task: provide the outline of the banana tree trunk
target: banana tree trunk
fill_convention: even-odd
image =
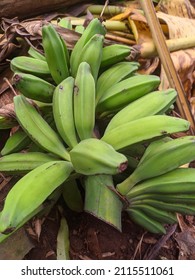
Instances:
[[[72,1],[66,0],[41,0],[43,1],[37,0],[1,0],[0,3],[0,18],[2,17],[11,18],[16,16],[20,18],[27,18],[31,16],[43,14],[49,12],[55,11],[59,9],[69,7],[75,4],[82,3],[86,2],[87,1],[79,0],[70,0]]]

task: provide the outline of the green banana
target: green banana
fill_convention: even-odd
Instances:
[[[32,140],[39,146],[45,150],[54,154],[66,160],[70,159],[68,151],[66,149],[62,143],[60,138],[59,137],[56,133],[31,104],[27,101],[25,97],[24,97],[20,95],[14,97],[14,100],[15,110],[18,121],[23,129]]]
[[[129,56],[131,52],[131,48],[129,46],[120,44],[112,44],[112,45],[104,47],[103,50],[102,58],[101,63],[101,68],[109,67],[112,65],[122,61],[128,56]]]
[[[70,148],[74,147],[78,142],[76,132],[74,120],[73,103],[74,78],[70,77],[68,77],[59,84],[56,88],[54,92],[53,99],[53,114],[56,126],[58,131],[62,138],[65,142]]]
[[[82,174],[87,175],[106,174],[113,175],[124,171],[127,167],[128,163],[126,157],[122,154],[117,152],[108,144],[98,139],[92,138],[83,140],[78,144],[70,151],[70,155],[71,161],[76,172]]]
[[[15,118],[11,117],[5,116],[0,115],[0,130],[5,129],[9,129],[17,125],[18,124]]]
[[[13,231],[19,225],[36,209],[44,202],[51,193],[67,179],[73,170],[71,163],[64,161],[51,161],[41,165],[30,172],[20,179],[9,192],[5,200],[4,207],[0,215],[0,233],[7,234]]]
[[[81,140],[93,137],[93,131],[95,123],[95,81],[92,75],[90,67],[88,63],[84,62],[82,62],[79,66],[77,74],[75,79],[74,96],[74,117],[76,129],[79,136]]]
[[[155,194],[162,195],[162,200],[163,198],[164,194],[166,198],[173,195],[188,194],[195,194],[195,173],[193,169],[194,168],[178,168],[159,176],[145,180],[144,181],[137,184],[127,193],[127,197],[128,199],[135,198],[138,196],[148,194]]]
[[[129,77],[138,69],[139,65],[139,63],[135,62],[129,62],[125,61],[127,62],[120,62],[116,64],[115,64],[103,72],[99,77],[97,81],[96,96],[96,104],[97,104],[99,100],[109,88],[121,81]]]
[[[25,132],[20,128],[8,138],[2,150],[1,151],[1,155],[3,156],[11,153],[18,152],[28,147],[28,146],[31,142],[31,140]]]
[[[84,26],[80,25],[77,25],[74,30],[75,30],[75,32],[82,34],[83,34],[83,33],[85,30]]]
[[[169,116],[161,115],[153,115],[155,116],[150,116],[126,123],[111,130],[105,133],[101,139],[102,140],[113,146],[114,149],[117,150],[123,149],[134,144],[142,142],[151,139],[153,140],[156,137],[165,136],[169,134],[183,131],[187,131],[189,128],[189,122],[183,119],[178,118]]]
[[[37,152],[29,152],[25,153],[13,153],[9,155],[4,156],[0,158],[0,172],[2,172],[8,174],[17,174],[26,173],[32,170],[46,162],[57,160],[54,156],[49,154]]]
[[[122,108],[130,103],[147,94],[157,88],[160,83],[160,79],[158,76],[152,75],[139,75],[137,76],[133,76],[122,81],[116,84],[115,84],[111,87],[104,93],[100,99],[96,109],[98,113],[101,113],[109,111],[116,111]]]
[[[137,224],[144,228],[148,231],[152,233],[156,233],[165,234],[166,232],[166,231],[162,224],[149,216],[141,210],[140,209],[128,208],[126,211],[131,219]]]
[[[73,68],[71,73],[73,77],[76,77],[79,66],[82,62],[85,62],[89,64],[91,69],[91,72],[93,76],[95,81],[96,81],[98,76],[100,64],[101,62],[102,53],[104,36],[99,34],[95,34],[92,38],[90,38],[88,42],[85,45],[80,52],[80,58],[75,61],[75,67],[76,71],[73,71]]]
[[[117,186],[118,190],[122,192],[128,190],[128,191],[137,183],[143,180],[164,174],[194,160],[195,156],[195,148],[194,150],[195,142],[195,137],[191,136],[186,136],[166,142],[156,149],[154,153],[150,157],[150,154],[142,161],[138,165],[134,172],[130,175],[127,179]]]
[[[51,75],[55,82],[58,84],[63,81],[63,80],[69,76],[69,69],[68,65],[69,65],[68,51],[65,43],[62,42],[62,40],[55,29],[52,25],[53,24],[49,24],[42,27],[42,42],[46,59]]]
[[[172,224],[177,222],[177,218],[175,213],[169,212],[165,210],[159,209],[156,207],[145,204],[142,204],[138,205],[132,205],[133,209],[137,209],[142,211],[147,215],[153,219],[154,219],[161,223]]]
[[[13,58],[10,63],[11,70],[14,72],[21,73],[25,73],[34,75],[41,78],[45,78],[46,79],[51,78],[50,70],[49,70],[47,62],[42,60],[24,56],[19,56]]]
[[[72,30],[72,27],[71,20],[67,18],[60,18],[58,22],[58,26],[68,29]]]
[[[62,195],[65,202],[68,207],[72,210],[76,212],[82,212],[83,210],[83,199],[76,180],[75,179],[73,180],[69,180],[63,183],[62,187],[63,187]]]
[[[106,128],[105,133],[119,126],[128,122],[132,121],[145,117],[150,116],[161,113],[166,112],[167,108],[171,106],[171,104],[175,102],[177,96],[177,92],[173,89],[167,89],[169,90],[161,91],[156,91],[149,93],[146,95],[134,101],[118,112],[111,120]]]
[[[132,201],[131,204],[132,208],[135,205],[146,204],[157,208],[160,209],[173,212],[176,212],[187,215],[195,215],[195,203],[193,204],[183,203],[177,202],[173,203],[173,202],[170,203],[157,200],[153,199],[141,199],[143,200],[138,201],[140,200]]]
[[[96,34],[100,34],[104,36],[106,34],[106,30],[98,18],[96,18],[92,20],[91,21],[88,25],[79,39],[75,45],[71,53],[70,59],[70,63],[71,71],[72,76],[76,76],[77,69],[80,62],[81,55],[81,51],[87,42]],[[97,50],[94,50],[94,54],[95,56],[95,51]]]
[[[46,61],[46,59],[44,55],[43,55],[35,49],[32,47],[30,47],[28,51],[28,54],[33,58],[35,58],[41,60]]]
[[[50,103],[52,102],[53,94],[55,87],[55,86],[45,80],[30,74],[20,73],[15,73],[13,77],[13,82],[16,87],[20,92],[22,94],[26,97],[31,99],[46,103]]]

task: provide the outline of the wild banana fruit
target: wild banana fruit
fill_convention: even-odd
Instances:
[[[62,40],[55,29],[51,24],[42,27],[42,42],[46,59],[52,77],[56,83],[57,84],[58,84],[63,81],[63,80],[69,76],[69,70],[68,66],[69,64],[68,51],[66,47],[66,44],[62,42]]]
[[[102,140],[113,146],[114,149],[117,150],[123,149],[134,144],[138,143],[161,136],[165,136],[169,134],[174,133],[181,131],[187,131],[189,128],[189,122],[183,119],[178,118],[169,116],[161,115],[156,115],[154,116],[150,116],[126,123],[115,128],[105,133],[101,139]]]
[[[47,62],[42,60],[24,56],[20,56],[13,58],[10,63],[11,70],[14,72],[21,73],[25,73],[37,76],[38,77],[46,79],[51,78],[50,70],[49,70]]]
[[[45,80],[30,74],[20,73],[15,73],[13,77],[13,82],[16,87],[20,92],[22,94],[26,97],[31,99],[46,103],[50,103],[52,102],[53,94],[55,87],[54,85],[46,81]]]
[[[35,49],[32,47],[30,47],[28,51],[28,54],[33,58],[35,58],[41,60],[46,61],[46,59],[44,55],[43,55]]]
[[[72,76],[76,76],[77,69],[80,62],[81,55],[81,51],[87,42],[96,34],[100,34],[104,36],[106,34],[106,30],[98,18],[96,18],[92,20],[86,28],[81,36],[75,45],[71,53],[70,60],[71,74]],[[95,54],[95,49],[94,51],[94,56]]]
[[[100,99],[96,109],[98,113],[102,113],[108,111],[116,111],[122,108],[132,102],[143,96],[156,89],[158,86],[160,82],[160,78],[158,76],[152,75],[137,75],[139,76],[134,76],[126,79],[116,84],[111,87],[104,93]]]
[[[75,62],[76,66],[75,65],[76,70],[74,73],[72,69],[72,76],[76,77],[79,66],[82,62],[85,62],[89,64],[91,69],[91,72],[93,76],[95,81],[96,81],[98,76],[100,64],[101,63],[103,44],[104,36],[99,34],[95,34],[92,38],[90,38],[88,42],[85,45],[80,52],[80,58]]]
[[[37,152],[28,152],[26,153],[15,153],[1,157],[0,160],[0,172],[2,172],[8,174],[24,174],[47,162],[57,160],[56,157],[49,154]]]
[[[92,75],[90,67],[88,63],[84,62],[82,62],[79,66],[77,74],[75,79],[74,96],[74,117],[76,129],[79,136],[81,140],[93,137],[93,131],[95,123],[95,81]]]
[[[28,136],[22,129],[19,129],[9,137],[6,142],[2,150],[1,151],[1,155],[3,156],[12,153],[18,152],[22,150],[23,149],[27,148],[28,146],[31,142],[32,141]]]
[[[74,86],[74,78],[70,77],[68,77],[59,84],[56,88],[54,92],[53,99],[53,114],[56,126],[58,131],[62,138],[65,142],[70,148],[74,147],[78,142],[76,132],[74,120],[73,103],[73,98],[74,98],[73,94]]]
[[[139,183],[130,190],[127,194],[127,198],[130,199],[136,197],[140,195],[151,194],[156,194],[161,195],[161,196],[163,200],[163,196],[168,197],[172,195],[172,194],[176,195],[183,194],[195,194],[195,173],[193,169],[194,168],[178,168],[159,176],[145,180],[144,181]]]
[[[36,209],[44,202],[51,193],[67,179],[73,170],[71,163],[64,161],[51,161],[41,165],[30,172],[20,179],[9,192],[5,200],[4,207],[0,215],[0,232],[6,234],[10,233],[19,225]]]
[[[9,129],[17,125],[18,124],[16,120],[15,119],[15,118],[3,116],[0,115],[0,130],[5,129]]]
[[[194,160],[195,156],[194,146],[195,144],[195,137],[191,136],[186,136],[166,142],[159,147],[156,152],[146,158],[140,163],[138,165],[134,172],[130,175],[127,179],[117,186],[118,190],[126,193],[126,190],[130,191],[131,188],[137,183],[141,181],[146,179],[155,177],[166,173]]]
[[[133,210],[134,209],[137,209],[143,211],[143,213],[144,213],[153,219],[158,221],[159,222],[163,224],[170,224],[177,223],[177,218],[175,213],[169,212],[165,210],[159,209],[158,208],[158,207],[151,206],[143,203],[139,205],[132,205]]]
[[[166,231],[162,224],[149,216],[141,210],[140,209],[128,208],[126,211],[131,219],[137,224],[144,228],[148,231],[152,233],[156,233],[165,234],[166,232]]]
[[[66,149],[62,143],[59,137],[56,133],[37,111],[23,96],[19,95],[14,97],[14,100],[15,110],[18,121],[23,129],[32,140],[39,146],[45,150],[54,154],[66,160],[70,159],[68,151]]]
[[[135,62],[129,62],[125,61],[127,62],[120,62],[116,64],[115,64],[103,72],[99,77],[97,81],[96,98],[96,104],[97,104],[99,100],[109,88],[121,81],[125,79],[130,77],[138,68],[139,67],[139,63]]]
[[[110,66],[122,61],[128,56],[129,56],[131,52],[131,48],[129,46],[120,44],[112,44],[112,45],[104,47],[103,50],[102,58],[101,63],[101,68],[110,67]]]
[[[128,163],[126,157],[122,154],[115,151],[111,146],[104,142],[98,139],[92,138],[90,139],[86,139],[82,141],[78,144],[70,151],[70,155],[71,161],[76,172],[82,174],[86,175],[107,174],[113,175],[124,171],[127,167]]]
[[[155,115],[160,113],[161,114],[167,110],[171,105],[171,104],[175,102],[177,96],[177,92],[173,89],[167,89],[169,90],[161,91],[156,91],[149,93],[146,95],[134,101],[122,109],[116,114],[114,116],[111,120],[106,128],[105,133],[115,128],[128,122],[136,120],[145,117]]]

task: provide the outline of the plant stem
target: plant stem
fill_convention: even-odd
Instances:
[[[101,14],[102,10],[104,9],[104,13],[105,15],[109,15],[111,16],[124,12],[125,8],[126,9],[125,7],[115,6],[109,6],[105,7],[105,10],[104,7],[104,5],[92,5],[87,8],[88,12],[89,11],[93,14]]]

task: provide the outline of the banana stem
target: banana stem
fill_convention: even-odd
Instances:
[[[109,6],[108,4],[108,6],[104,8],[104,6],[105,5],[92,5],[88,7],[86,11],[87,11],[87,10],[93,14],[101,14],[102,10],[104,9],[104,15],[109,15],[111,16],[116,15],[120,13],[124,12],[125,8],[126,7],[114,6]]]
[[[182,49],[186,49],[190,48],[195,47],[195,36],[193,36],[191,37],[184,38],[172,39],[166,40],[166,43],[169,50],[171,52],[177,51]],[[139,50],[140,54],[141,52],[141,57],[144,58],[150,58],[158,55],[158,54],[157,50],[153,41],[149,42],[142,43],[141,45],[134,46]]]
[[[107,20],[103,22],[103,24],[107,30],[118,31],[127,31],[129,30],[127,24],[124,22],[111,20]]]

